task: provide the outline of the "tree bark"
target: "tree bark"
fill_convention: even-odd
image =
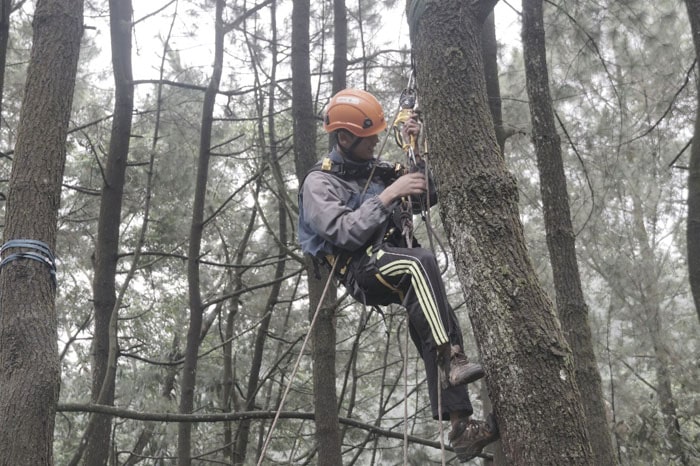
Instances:
[[[189,243],[187,270],[190,314],[181,384],[181,395],[179,412],[184,414],[192,412],[194,404],[194,393],[196,382],[196,374],[202,324],[203,308],[200,285],[200,273],[199,269],[202,237],[204,228],[204,212],[208,174],[213,121],[213,111],[222,73],[223,63],[223,43],[224,35],[223,14],[225,0],[216,0],[214,56],[212,75],[205,93],[202,109],[199,152]],[[192,461],[191,454],[191,441],[192,423],[179,423],[178,428],[178,466],[190,466]]]
[[[417,82],[426,119],[432,130],[428,135],[436,181],[441,188],[441,214],[454,255],[456,268],[467,298],[467,306],[478,346],[487,375],[486,379],[501,433],[504,452],[510,465],[549,464],[594,465],[584,421],[584,413],[576,383],[572,356],[551,302],[538,282],[526,249],[518,209],[518,193],[514,177],[507,171],[497,141],[487,99],[481,48],[481,26],[497,1],[466,2],[447,0],[423,4],[422,10],[408,7],[418,17],[408,17],[413,30]]]
[[[542,0],[523,0],[522,38],[527,87],[532,126],[532,140],[535,148],[540,178],[540,189],[543,206],[546,237],[556,294],[556,306],[564,334],[573,352],[577,383],[585,412],[589,438],[593,449],[595,464],[604,465],[617,464],[605,410],[601,382],[588,319],[588,308],[584,298],[575,247],[575,237],[571,220],[567,186],[559,136],[557,132],[549,87]]]
[[[58,213],[66,152],[66,142],[83,27],[83,2],[79,0],[39,0],[36,6],[33,23],[33,42],[9,187],[4,236],[4,240],[32,240],[44,242],[50,252],[55,249]],[[57,342],[57,324],[54,277],[50,272],[53,267],[45,261],[20,258],[4,266],[0,275],[0,416],[0,465],[53,465],[53,432],[59,391],[60,375]],[[38,251],[12,248],[4,257],[14,253]]]
[[[115,106],[100,206],[95,255],[95,273],[93,281],[93,298],[95,313],[94,335],[93,340],[92,401],[101,404],[112,405],[114,401],[118,343],[116,339],[118,308],[115,283],[118,258],[122,203],[131,132],[133,104],[133,78],[131,62],[131,33],[132,7],[131,0],[110,0],[110,21],[112,60],[115,86]],[[109,457],[111,428],[111,416],[99,414],[91,416],[88,428],[91,432],[87,438],[86,465],[106,465]]]
[[[690,286],[697,313],[700,321],[700,81],[696,79],[696,114],[693,139],[688,170],[688,195],[687,202],[688,206],[687,231],[687,256]],[[691,27],[696,59],[700,58],[700,4],[694,0],[685,0]],[[700,70],[700,65],[695,66]]]

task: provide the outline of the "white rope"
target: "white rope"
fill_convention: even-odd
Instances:
[[[438,412],[439,432],[441,452],[441,462],[442,466],[445,466],[446,462],[446,452],[444,442],[444,429],[442,415],[442,390],[440,378],[440,368],[438,363],[437,372],[437,382]]]
[[[405,335],[404,356],[404,430],[404,465],[408,465],[408,358],[409,324],[406,327]]]

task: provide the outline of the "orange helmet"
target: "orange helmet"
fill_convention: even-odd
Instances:
[[[385,129],[387,125],[381,105],[373,95],[365,91],[357,89],[344,89],[336,94],[330,101],[327,107],[324,120],[324,128],[326,132],[333,132],[339,129],[344,129],[359,137],[366,137],[376,135]]]

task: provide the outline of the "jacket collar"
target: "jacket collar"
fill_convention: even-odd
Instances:
[[[357,161],[352,159],[341,151],[336,145],[329,155],[329,156],[334,163],[339,163],[347,165],[351,169],[359,169],[371,167],[375,162],[377,160],[373,159],[368,161]]]

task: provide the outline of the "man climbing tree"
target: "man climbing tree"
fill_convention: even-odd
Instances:
[[[492,422],[471,420],[472,408],[465,385],[484,376],[483,370],[479,364],[469,362],[462,351],[463,345],[461,329],[448,300],[434,253],[420,247],[411,234],[412,206],[427,208],[426,201],[436,202],[432,185],[427,182],[424,164],[414,143],[411,151],[415,164],[407,173],[401,166],[379,162],[373,157],[379,135],[387,126],[382,107],[373,95],[359,89],[344,89],[332,98],[325,112],[324,129],[336,135],[337,144],[330,154],[312,169],[303,182],[300,196],[299,235],[303,252],[328,265],[354,298],[367,305],[402,304],[408,313],[410,335],[424,361],[433,418],[451,420],[452,428],[449,438],[461,462],[477,456],[484,446],[498,439],[497,429]],[[403,141],[415,141],[421,127],[415,117],[407,120],[403,126]]]

